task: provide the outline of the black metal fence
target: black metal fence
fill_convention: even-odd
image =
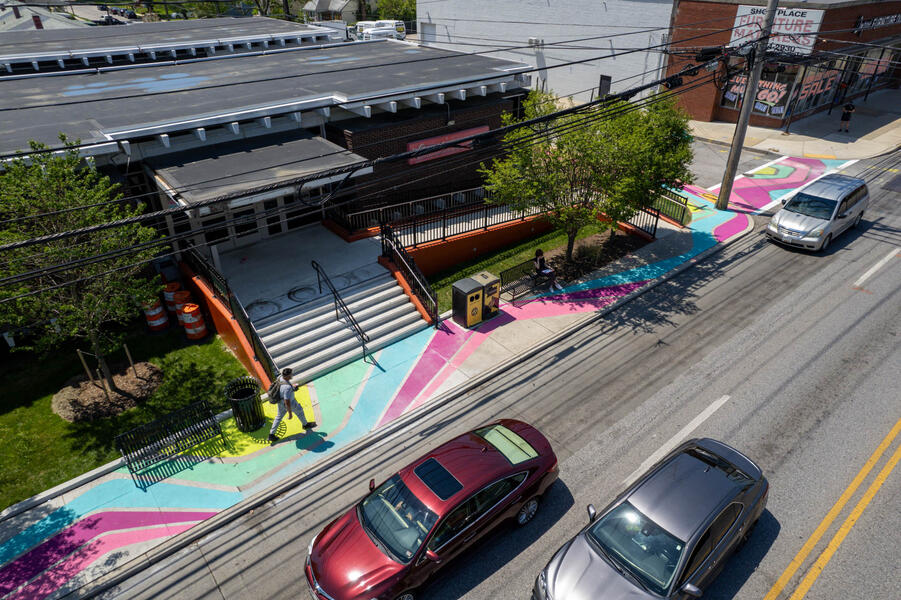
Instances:
[[[358,231],[378,227],[383,223],[394,225],[410,219],[419,219],[449,209],[477,209],[484,204],[489,195],[484,188],[478,187],[385,206],[369,208],[364,210],[344,212],[340,207],[331,207],[327,212],[330,217],[350,231]]]
[[[656,233],[660,214],[660,210],[654,207],[644,207],[638,211],[628,220],[628,224],[648,234],[652,237],[656,237]]]
[[[421,302],[436,328],[439,326],[438,300],[436,294],[429,285],[426,279],[416,265],[414,259],[407,253],[402,243],[398,240],[390,225],[382,225],[380,230],[381,234],[382,256],[392,261],[400,271],[409,285],[414,296]]]
[[[483,204],[445,209],[401,222],[392,224],[396,237],[404,247],[415,247],[421,244],[438,240],[479,230],[486,230],[492,226],[523,220],[530,216],[542,214],[543,210],[535,207],[525,211],[516,211],[505,205]]]
[[[227,280],[207,259],[194,248],[188,248],[182,252],[182,259],[190,266],[194,273],[207,281],[211,286],[215,294],[228,306],[233,318],[238,324],[251,346],[254,353],[253,359],[260,363],[273,381],[277,374],[277,367],[252,324],[241,302],[231,290]]]
[[[681,224],[685,224],[685,218],[688,211],[687,199],[676,192],[664,187],[661,191],[660,196],[654,204],[655,207],[659,209],[662,214],[676,221]]]
[[[206,400],[202,400],[116,436],[115,445],[125,459],[129,469],[133,474],[166,459],[177,455],[200,443],[222,435],[221,427]]]

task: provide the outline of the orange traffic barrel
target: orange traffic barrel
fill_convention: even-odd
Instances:
[[[186,334],[189,340],[198,340],[204,338],[207,334],[205,323],[198,304],[189,303],[184,305],[181,314]]]
[[[167,311],[174,312],[176,311],[175,305],[174,294],[180,290],[180,283],[176,282],[170,282],[165,285],[163,293]]]
[[[189,291],[182,290],[174,293],[174,300],[176,316],[179,324],[183,324],[183,310],[184,306],[192,302],[192,297]]]
[[[161,331],[167,329],[169,323],[167,313],[158,299],[152,303],[142,303],[142,307],[145,314],[148,327],[152,331]]]

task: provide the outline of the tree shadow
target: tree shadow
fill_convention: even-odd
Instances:
[[[704,593],[704,598],[708,600],[727,600],[735,597],[759,566],[777,538],[781,530],[781,524],[769,510],[764,510],[760,517],[754,530],[744,547],[731,557],[722,571],[714,582]]]
[[[567,513],[574,503],[574,499],[569,489],[563,481],[559,479],[547,489],[542,499],[540,509],[531,522],[522,527],[517,526],[514,521],[510,520],[499,525],[472,547],[465,552],[464,556],[470,558],[459,557],[435,575],[433,579],[422,588],[421,597],[439,600],[448,600],[457,598],[471,591],[536,542]]]

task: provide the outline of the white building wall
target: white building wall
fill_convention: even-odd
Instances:
[[[597,90],[600,74],[612,77],[611,92],[618,92],[659,78],[666,63],[664,53],[643,51],[621,56],[611,56],[632,48],[644,48],[666,42],[674,0],[417,0],[417,16],[420,41],[424,44],[467,52],[479,52],[505,46],[528,46],[530,37],[544,42],[540,45],[485,54],[526,63],[542,70],[533,73],[533,88],[551,90],[559,96],[572,96],[577,101],[588,101]],[[551,68],[556,64],[598,58],[582,64]]]

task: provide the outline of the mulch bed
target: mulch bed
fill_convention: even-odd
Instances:
[[[631,235],[619,230],[609,230],[578,240],[574,247],[572,263],[565,263],[565,245],[556,249],[545,251],[545,257],[550,265],[556,272],[558,280],[565,282],[576,280],[639,249],[650,242],[645,239],[635,235]]]
[[[108,399],[106,392],[97,383],[93,383],[83,375],[70,378],[61,390],[52,398],[52,411],[68,422],[92,421],[117,415],[138,405],[150,397],[163,380],[163,372],[159,367],[148,362],[135,363],[135,370],[128,366],[119,369],[113,373],[113,382],[120,392],[110,391]]]

